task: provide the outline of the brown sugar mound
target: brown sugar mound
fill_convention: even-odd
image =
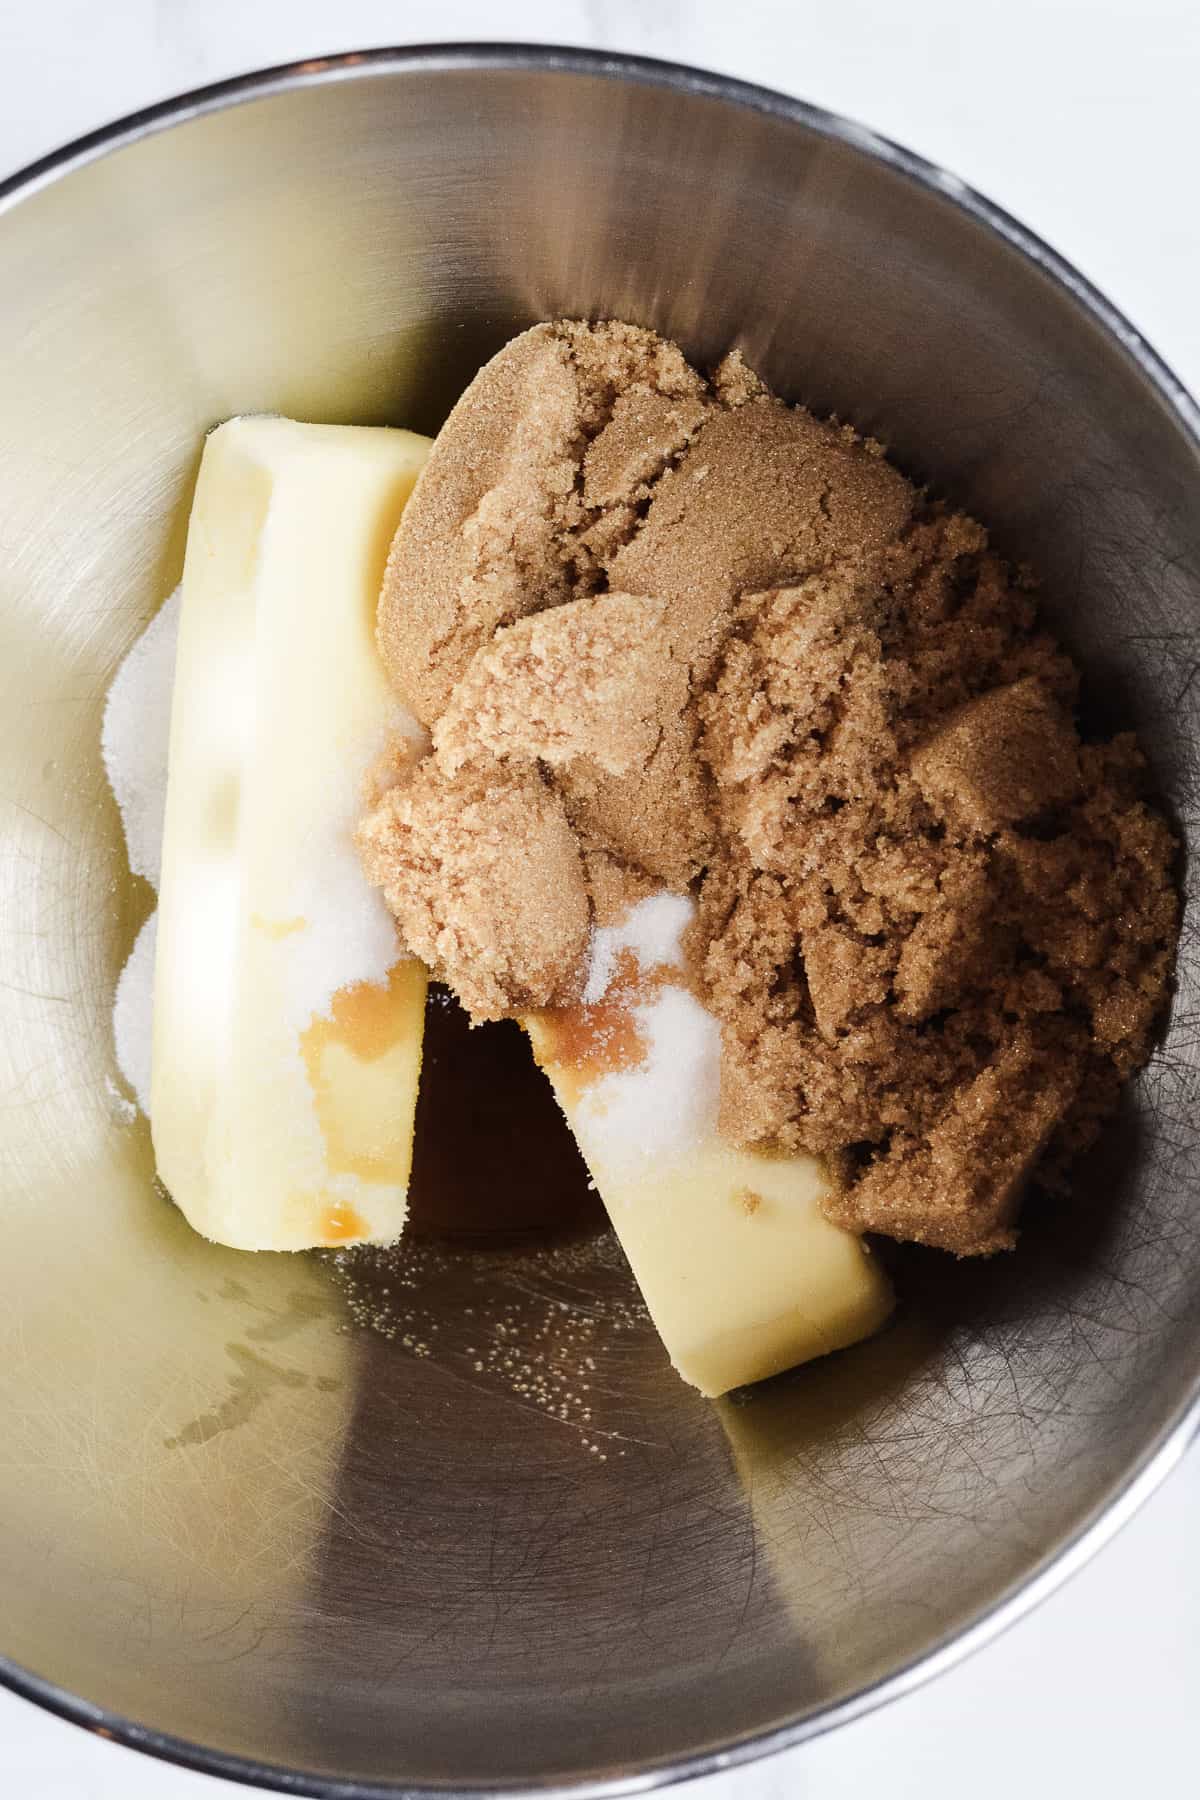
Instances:
[[[797,586],[743,598],[712,684],[699,700],[705,754],[718,789],[728,860],[715,859],[704,879],[696,941],[706,999],[724,1025],[723,1128],[738,1140],[827,1153],[838,1180],[827,1209],[837,1222],[973,1254],[1008,1246],[1025,1179],[1039,1160],[1050,1178],[1094,1136],[1122,1077],[1145,1060],[1168,981],[1177,924],[1170,831],[1143,798],[1144,768],[1132,739],[1082,747],[1070,718],[1076,672],[1051,640],[1035,630],[1032,596],[986,548],[977,526],[931,509],[890,549],[877,582],[832,571]]]
[[[673,345],[627,325],[584,326],[566,323],[536,327],[513,340],[481,371],[447,420],[407,507],[389,557],[378,614],[380,652],[393,685],[418,718],[430,725],[440,716],[473,654],[500,626],[602,587],[600,561],[588,535],[606,524],[621,536],[651,477],[705,414],[705,384]],[[655,430],[634,459],[620,450],[635,404]]]
[[[564,322],[537,327],[511,342],[476,378],[439,436],[393,543],[380,608],[379,645],[396,691],[433,731],[434,755],[378,779],[359,842],[408,942],[482,1019],[578,995],[590,927],[661,887],[697,897],[689,948],[696,988],[722,1024],[722,1131],[735,1142],[826,1156],[835,1181],[827,1209],[839,1223],[974,1254],[1010,1245],[1022,1193],[1033,1170],[1052,1181],[1095,1133],[1125,1078],[1145,1060],[1168,987],[1177,923],[1170,831],[1146,800],[1144,767],[1132,738],[1084,745],[1074,725],[1078,672],[1037,623],[1030,584],[991,552],[978,523],[928,503],[870,441],[774,398],[734,354],[706,380],[669,343],[631,325]]]
[[[912,756],[911,770],[929,805],[949,822],[987,835],[1073,801],[1080,792],[1078,744],[1069,720],[1036,677],[1031,676],[1010,685],[989,690],[953,713]]]
[[[972,1080],[956,1088],[926,1139],[906,1146],[903,1153],[876,1157],[849,1192],[837,1194],[826,1208],[837,1221],[857,1230],[866,1228],[957,1252],[979,1254],[1011,1247],[1016,1237],[1012,1227],[1028,1178],[1075,1096],[1079,1072],[1072,1058],[1047,1058],[1030,1039],[1017,1032]]]
[[[381,886],[406,944],[438,977],[452,977],[463,1001],[477,1019],[500,1018],[513,1010],[565,1004],[578,996],[578,979],[589,931],[589,906],[581,856],[561,803],[535,769],[489,769],[484,778],[470,770],[449,778],[431,757],[420,765],[411,779],[389,789],[359,827],[358,842],[368,876]]]
[[[621,775],[644,767],[660,743],[663,714],[679,715],[688,697],[688,665],[675,660],[664,628],[665,601],[611,592],[574,601],[499,629],[468,665],[433,733],[440,764],[451,774],[466,763],[490,756],[559,765],[585,755],[608,774]]]
[[[628,591],[664,595],[672,604],[673,628],[697,667],[706,670],[726,628],[729,603],[741,593],[779,584],[840,561],[869,568],[908,521],[915,498],[913,489],[895,470],[853,435],[763,394],[732,410],[714,411],[677,462],[658,482],[641,528],[612,556],[608,571],[613,585]]]

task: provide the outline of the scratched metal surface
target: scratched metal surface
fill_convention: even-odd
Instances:
[[[150,898],[127,874],[97,748],[103,696],[117,663],[175,579],[200,434],[234,410],[432,426],[484,354],[533,317],[601,311],[653,323],[703,358],[737,339],[770,381],[883,437],[903,465],[993,522],[1000,543],[1041,567],[1053,620],[1086,663],[1093,717],[1140,728],[1184,837],[1195,833],[1200,703],[1200,478],[1190,405],[1096,314],[939,184],[790,108],[599,69],[448,56],[305,80],[190,118],[9,196],[0,242],[0,1651],[95,1724],[101,1708],[201,1755],[304,1772],[300,1781],[446,1787],[621,1782],[810,1727],[891,1680],[1014,1593],[1107,1508],[1179,1425],[1200,1371],[1197,925],[1189,911],[1170,1030],[1070,1205],[1034,1216],[1017,1256],[979,1269],[900,1259],[901,1315],[880,1340],[713,1409],[672,1378],[609,1242],[564,1255],[434,1258],[417,1286],[374,1298],[393,1335],[359,1328],[334,1270],[314,1259],[242,1258],[197,1240],[155,1191],[146,1128],[123,1121],[112,1091],[112,985]],[[505,1341],[553,1360],[553,1405],[492,1354]]]

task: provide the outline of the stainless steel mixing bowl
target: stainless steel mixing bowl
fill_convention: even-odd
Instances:
[[[386,1315],[391,1338],[355,1325],[333,1271],[314,1259],[229,1254],[196,1238],[154,1188],[148,1133],[121,1118],[109,1021],[114,979],[150,897],[128,874],[97,743],[111,673],[179,573],[182,526],[202,432],[235,410],[433,427],[483,357],[532,319],[606,313],[656,326],[705,359],[737,341],[773,384],[882,437],[904,467],[992,522],[998,542],[1043,571],[1049,616],[1086,663],[1093,718],[1138,726],[1184,837],[1195,830],[1200,697],[1200,470],[1195,405],[1125,322],[1045,247],[951,178],[842,121],[737,83],[631,59],[529,50],[448,48],[333,59],[237,82],[147,113],[55,157],[0,189],[0,1591],[5,1680],[80,1722],[178,1759],[314,1793],[628,1791],[788,1744],[907,1687],[1012,1619],[1087,1554],[1180,1454],[1195,1419],[1200,1358],[1198,947],[1188,922],[1170,1030],[1070,1204],[1036,1208],[1017,1254],[982,1267],[900,1257],[901,1315],[880,1340],[715,1409],[673,1378],[609,1245],[498,1253],[426,1251],[367,1305]],[[540,1391],[517,1377],[524,1361],[550,1375]]]

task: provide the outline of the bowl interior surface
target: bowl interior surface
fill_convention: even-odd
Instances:
[[[703,361],[736,344],[778,390],[881,437],[904,469],[977,514],[1044,578],[1046,613],[1085,666],[1090,718],[1138,728],[1184,840],[1195,830],[1200,707],[1200,478],[1195,441],[1146,369],[1059,282],[954,199],[799,115],[587,66],[447,56],[397,59],[185,118],[48,180],[0,217],[0,1653],[87,1703],[217,1753],[327,1778],[432,1787],[608,1780],[815,1720],[915,1661],[1008,1595],[1105,1507],[1190,1401],[1200,1365],[1196,925],[1188,915],[1170,1029],[1069,1203],[1034,1210],[1017,1254],[982,1267],[900,1256],[900,1315],[879,1340],[713,1407],[669,1370],[611,1241],[486,1252],[424,1248],[392,1294],[358,1292],[392,1335],[361,1329],[328,1263],[226,1252],[197,1238],[155,1189],[148,1129],[121,1116],[110,1021],[115,979],[152,897],[129,873],[98,749],[104,695],[119,661],[178,578],[189,494],[205,429],[236,411],[434,428],[482,359],[528,322],[560,314],[614,315],[657,327]],[[550,1375],[537,1395],[504,1368],[508,1350]]]

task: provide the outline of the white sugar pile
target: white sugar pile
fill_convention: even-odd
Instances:
[[[150,1117],[150,1100],[154,967],[157,932],[157,914],[155,910],[144,922],[118,981],[113,1008],[113,1031],[118,1067],[136,1096],[140,1109]]]
[[[597,928],[592,937],[587,977],[582,999],[585,1005],[594,1004],[604,996],[618,971],[621,952],[630,952],[644,972],[660,967],[683,967],[682,937],[695,912],[693,902],[685,896],[663,892],[649,897],[632,907],[617,924]]]
[[[180,590],[176,588],[129,651],[110,687],[102,728],[102,752],[108,777],[121,814],[130,868],[157,889],[160,875],[172,695],[180,612]],[[113,1006],[113,1033],[118,1066],[145,1113],[149,1113],[156,916],[153,912],[143,925],[118,982]]]
[[[304,919],[304,929],[288,938],[281,970],[288,1028],[298,1036],[318,1016],[326,1014],[337,991],[348,984],[367,982],[383,987],[397,958],[397,928],[381,892],[366,882],[354,843],[354,832],[362,807],[362,775],[384,752],[399,731],[424,749],[429,741],[398,705],[372,741],[348,733],[337,754],[321,755],[305,773],[306,816],[299,820],[287,853],[290,881],[286,900],[289,916]]]
[[[121,814],[130,868],[157,888],[160,872],[172,695],[182,592],[178,589],[167,599],[125,657],[109,690],[102,728],[102,751],[108,777]]]
[[[604,1075],[585,1090],[573,1122],[588,1161],[610,1172],[635,1173],[640,1164],[679,1156],[716,1135],[720,1088],[721,1033],[719,1023],[681,982],[665,982],[629,1007],[646,1054],[637,1066]],[[601,1001],[618,973],[623,956],[632,955],[642,975],[684,968],[683,935],[695,912],[693,900],[663,892],[640,902],[615,926],[601,928],[594,933],[584,997],[585,1005]]]

